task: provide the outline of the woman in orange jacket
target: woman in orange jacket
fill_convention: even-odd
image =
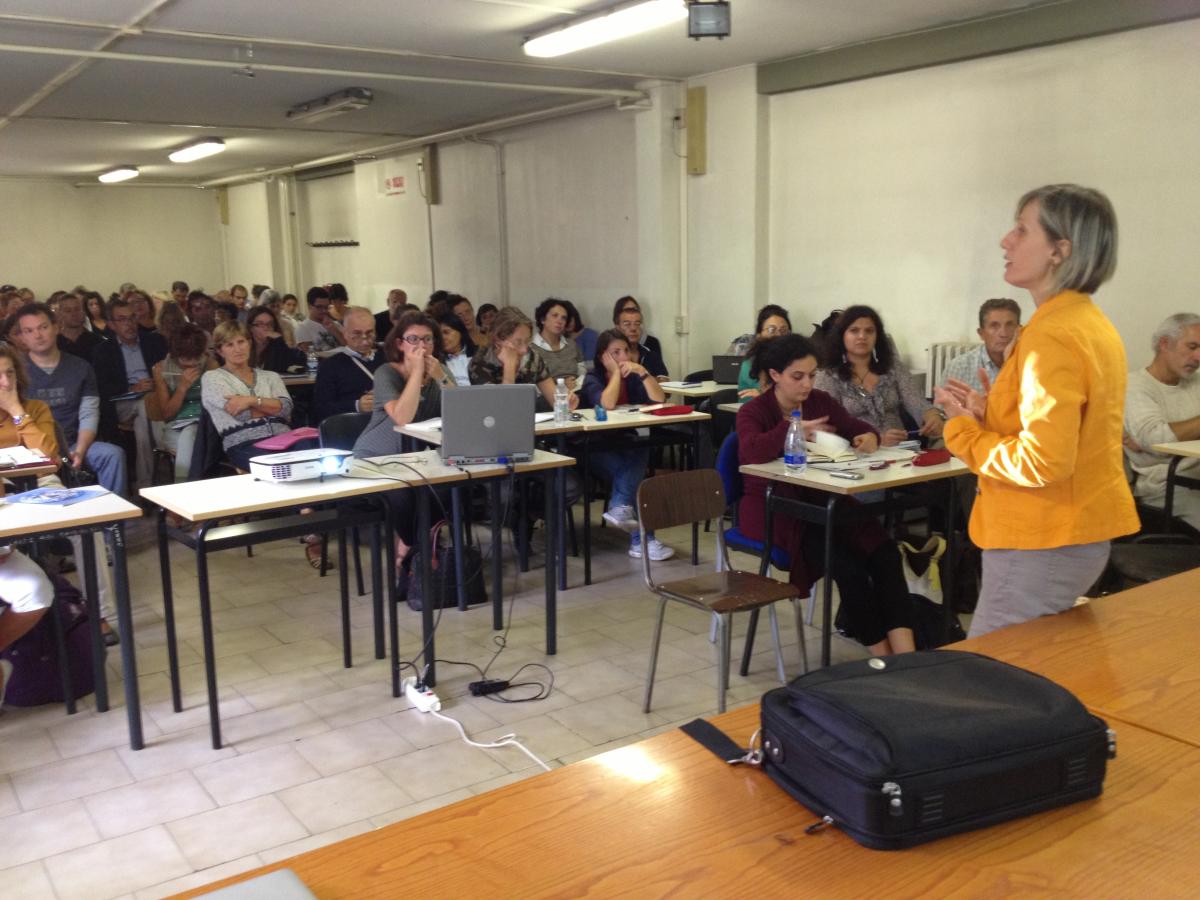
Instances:
[[[1112,275],[1116,265],[1117,229],[1112,203],[1099,191],[1063,183],[1032,190],[1019,200],[1015,227],[1003,238],[1006,282],[1029,291],[1038,309],[1016,339],[994,383],[981,394],[956,381],[936,392],[949,417],[943,433],[947,447],[979,476],[978,498],[970,522],[970,536],[983,551],[983,582],[970,636],[1067,609],[1098,578],[1107,563],[1110,539],[1138,530],[1139,523],[1122,466],[1122,417],[1127,367],[1121,336],[1088,296]]]

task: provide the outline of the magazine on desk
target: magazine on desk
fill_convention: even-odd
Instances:
[[[908,448],[894,447],[880,448],[870,454],[862,454],[850,449],[832,455],[811,442],[806,442],[809,466],[819,469],[836,469],[841,470],[862,468],[867,469],[881,464],[904,463],[913,459],[917,453]]]
[[[30,449],[20,445],[0,449],[0,467],[7,468],[16,468],[26,466],[40,466],[45,465],[51,461],[39,451]]]
[[[9,502],[36,505],[50,505],[66,507],[110,493],[108,489],[94,485],[74,488],[52,487],[43,487],[11,495],[6,498]]]

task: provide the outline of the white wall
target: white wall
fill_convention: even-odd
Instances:
[[[173,280],[182,279],[192,285],[215,289],[224,279],[216,193],[194,189],[113,187],[77,188],[64,183],[0,179],[0,281],[31,287],[39,297],[82,283],[107,295],[123,282],[131,281],[151,291],[168,290]]]
[[[225,257],[225,286],[239,282],[249,289],[255,282],[275,286],[275,277],[272,264],[271,227],[268,198],[269,185],[264,181],[230,187],[227,192],[228,224],[221,226],[221,235]]]
[[[878,307],[906,357],[922,369],[928,342],[970,337],[978,304],[990,296],[1013,296],[1031,314],[1032,302],[1003,281],[999,241],[1010,226],[1016,200],[1027,189],[1049,182],[1072,181],[1102,189],[1113,200],[1121,227],[1118,274],[1095,297],[1124,336],[1132,365],[1144,364],[1148,336],[1157,322],[1174,311],[1199,308],[1200,258],[1193,247],[1200,232],[1200,117],[1200,22],[1193,21],[776,97],[771,99],[771,159],[770,284],[773,298],[798,297],[792,305],[815,317],[832,308],[863,301]]]

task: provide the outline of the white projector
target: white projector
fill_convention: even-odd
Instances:
[[[258,480],[280,483],[302,481],[322,478],[329,475],[341,475],[345,473],[353,457],[352,451],[329,449],[312,449],[256,456],[250,459],[250,472]]]

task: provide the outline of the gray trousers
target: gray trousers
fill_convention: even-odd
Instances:
[[[975,637],[1006,626],[1061,612],[1072,607],[1076,599],[1098,579],[1107,564],[1111,543],[1104,541],[1043,550],[1020,550],[986,549],[982,551],[983,572],[981,591],[968,636]]]

